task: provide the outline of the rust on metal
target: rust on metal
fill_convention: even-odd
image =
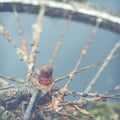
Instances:
[[[39,79],[34,79],[34,85],[38,87],[42,90],[42,89],[50,91],[48,90],[51,90],[54,86],[53,73],[53,68],[49,65],[45,65],[41,67],[40,72],[38,78]]]

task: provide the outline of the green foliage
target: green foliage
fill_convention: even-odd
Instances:
[[[89,104],[83,107],[83,109],[87,109],[90,113],[90,114],[95,116],[97,119],[98,120],[120,120],[120,103],[116,103],[104,102],[97,102],[90,105],[91,104]],[[78,111],[74,111],[73,114],[74,116],[82,120],[94,120],[88,116],[84,115]],[[56,118],[53,120],[63,120],[60,118]],[[66,109],[69,110],[70,108],[70,106],[66,106]]]
[[[52,120],[61,120],[61,118],[59,117],[55,118]]]
[[[97,102],[93,104],[88,108],[91,114],[92,114],[98,118],[100,119],[98,120],[120,120],[120,103],[115,103],[101,102]]]

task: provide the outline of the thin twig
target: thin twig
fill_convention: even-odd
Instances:
[[[85,88],[85,92],[89,92],[99,77],[105,68],[108,64],[109,63],[109,59],[111,59],[116,51],[118,50],[119,47],[120,49],[120,41],[118,41],[110,52],[108,56],[106,57],[106,61],[104,62],[100,68],[91,81],[88,85],[86,89]]]
[[[32,48],[29,58],[28,62],[29,60],[28,69],[27,80],[29,80],[32,75],[33,69],[34,69],[34,65],[36,57],[36,55],[38,51],[38,47],[40,40],[40,34],[42,30],[41,27],[42,27],[43,19],[45,12],[45,6],[41,6],[41,9],[40,9],[38,17],[37,22],[34,26],[34,31],[33,35]]]
[[[74,75],[81,72],[91,69],[98,66],[99,65],[104,64],[106,62],[110,62],[112,60],[116,60],[114,59],[120,58],[120,55],[115,55],[117,56],[114,56],[106,60],[101,61],[97,63],[90,65],[87,66],[82,68],[83,69],[80,69],[75,72],[74,71]],[[56,77],[55,82],[58,82],[62,80],[70,77],[69,75],[69,74],[62,77],[57,78]]]
[[[18,27],[18,31],[19,31],[20,38],[22,45],[22,50],[23,50],[25,55],[28,56],[28,52],[26,43],[23,32],[22,33],[22,28],[21,23],[19,17],[19,15],[15,7],[16,6],[13,6],[13,10],[15,15]]]
[[[68,32],[70,24],[72,17],[72,15],[69,15],[69,17],[65,26],[62,33],[60,40],[58,40],[57,44],[54,50],[52,57],[50,61],[50,65],[52,66],[55,60],[55,58],[62,44],[67,32]]]
[[[89,37],[87,42],[81,53],[76,65],[75,66],[73,71],[69,74],[70,76],[69,80],[67,82],[64,87],[65,88],[67,88],[70,83],[72,80],[74,76],[74,73],[78,70],[78,66],[79,67],[81,62],[83,58],[87,52],[87,50],[89,46],[92,41],[95,34],[96,34],[97,30],[98,29],[101,22],[101,20],[97,20],[96,24],[91,34],[90,33],[90,37]]]

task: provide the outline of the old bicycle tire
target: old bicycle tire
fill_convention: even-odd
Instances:
[[[13,6],[16,6],[17,11],[19,12],[30,13],[34,14],[38,13],[38,12],[40,5],[45,5],[47,9],[46,12],[46,16],[56,17],[61,18],[68,18],[68,15],[71,14],[72,14],[72,20],[76,20],[75,21],[88,23],[94,25],[98,19],[102,19],[100,27],[119,34],[120,32],[120,14],[119,12],[115,12],[111,11],[99,6],[96,6],[96,5],[84,2],[72,2],[72,1],[67,3],[63,2],[57,2],[53,0],[49,1],[43,1],[45,0],[39,1],[27,1],[17,0],[19,1],[11,0],[2,0],[4,1],[0,1],[0,12],[13,11]]]

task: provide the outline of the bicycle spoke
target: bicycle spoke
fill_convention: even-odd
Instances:
[[[29,80],[32,74],[34,68],[35,58],[36,60],[36,55],[38,51],[38,48],[40,40],[40,35],[42,30],[41,26],[42,27],[43,18],[45,13],[45,6],[41,6],[41,8],[39,12],[38,18],[36,24],[35,23],[33,27],[34,29],[33,33],[34,31],[33,36],[32,47],[28,62],[28,69],[27,80]]]
[[[28,56],[28,52],[26,43],[24,35],[22,31],[22,28],[21,23],[19,17],[19,15],[17,11],[15,6],[13,6],[14,15],[15,15],[18,27],[18,31],[20,36],[20,38],[22,45],[22,50],[23,50],[25,55]]]
[[[0,78],[1,78],[13,81],[23,84],[25,83],[25,80],[24,80],[20,78],[14,78],[12,77],[4,76],[0,74]],[[6,81],[5,80],[5,82],[6,82]]]
[[[75,72],[74,71],[74,75],[79,73],[93,68],[98,66],[99,65],[100,65],[108,61],[109,62],[116,59],[120,58],[120,55],[117,55],[110,58],[111,59],[104,60],[94,64],[90,65],[87,66],[80,69]],[[57,78],[56,77],[55,82],[58,82],[62,80],[70,77],[69,73],[68,75],[66,75],[62,77]]]
[[[62,35],[61,34],[60,41],[59,39],[54,50],[52,57],[50,61],[50,65],[52,66],[55,60],[57,54],[62,44],[69,29],[70,24],[72,17],[72,15],[69,15],[69,17],[65,26],[63,30]]]
[[[20,60],[24,60],[26,63],[27,59],[27,58],[22,50],[18,47],[17,46],[13,39],[9,34],[8,31],[4,28],[5,27],[0,24],[0,31],[3,35],[8,41],[9,42],[13,45],[14,49],[15,48]]]
[[[98,19],[94,28],[91,34],[90,33],[90,37],[89,37],[87,42],[81,53],[76,65],[73,71],[69,74],[70,76],[69,80],[67,82],[64,87],[65,88],[67,88],[70,83],[72,80],[74,76],[74,73],[78,70],[78,66],[79,67],[81,62],[83,58],[87,52],[87,50],[89,46],[92,41],[94,36],[96,33],[97,29],[98,29],[100,24],[102,20],[100,19]]]
[[[88,85],[86,89],[85,88],[85,92],[89,92],[92,88],[95,83],[96,82],[103,71],[108,64],[110,62],[108,60],[112,58],[114,54],[120,47],[120,41],[118,41],[110,52],[108,56],[106,58],[106,62],[104,62],[100,68],[91,81]]]

